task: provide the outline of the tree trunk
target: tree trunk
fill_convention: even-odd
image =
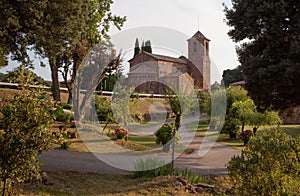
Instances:
[[[50,67],[51,71],[52,87],[52,92],[54,101],[59,102],[61,101],[60,96],[59,82],[58,75],[58,69],[54,61],[55,60],[49,60]]]
[[[6,186],[7,179],[5,177],[3,180],[2,196],[5,196],[6,188],[7,184]]]
[[[242,122],[242,133],[244,130],[245,124],[246,123]]]
[[[175,151],[175,141],[176,133],[179,129],[181,122],[181,114],[176,114],[175,123],[175,127],[173,131],[172,144],[172,153],[171,168],[171,176],[175,175],[174,174],[174,167]]]

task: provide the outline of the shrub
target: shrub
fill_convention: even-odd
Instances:
[[[240,123],[239,120],[232,118],[228,119],[227,119],[224,124],[222,128],[221,134],[222,133],[229,134],[230,139],[235,138],[236,138],[239,130],[240,126],[239,127]]]
[[[56,108],[53,112],[55,122],[56,121],[67,123],[71,121],[73,116],[69,113],[64,112],[64,110],[63,109],[59,107],[60,108]]]
[[[34,84],[32,77],[23,72],[20,72],[19,76],[15,81],[20,83],[21,89],[11,102],[0,106],[0,184],[2,195],[11,195],[8,191],[12,184],[19,183],[34,177],[39,177],[40,167],[40,163],[37,159],[37,155],[51,148],[54,139],[51,134],[50,127],[53,119],[49,111],[50,106],[48,101],[44,97],[45,93],[41,91],[41,88],[29,88],[29,85]]]
[[[290,136],[279,130],[274,130],[269,133],[265,133],[260,137],[255,137],[250,140],[248,144],[242,152],[241,156],[234,156],[229,162],[227,166],[234,188],[236,188],[239,195],[299,195],[300,193],[299,187],[300,177],[300,138],[293,138]]]
[[[146,160],[140,159],[134,162],[134,167],[136,171],[134,173],[135,177],[149,177],[166,176],[171,175],[171,165],[170,163],[166,164],[163,160],[159,160],[158,158],[147,158]],[[190,170],[186,169],[182,170],[177,168],[173,171],[175,176],[179,176],[186,177],[189,184],[203,183],[212,184],[212,181],[204,177],[200,176],[197,175],[190,171]]]
[[[61,149],[64,149],[65,150],[69,148],[70,146],[70,142],[68,140],[64,139],[63,140],[61,143]]]
[[[166,164],[165,163],[163,160],[159,160],[158,158],[147,158],[146,160],[140,159],[136,161],[132,164],[134,164],[135,171],[134,173],[135,177],[153,177],[170,175],[171,173],[171,165],[170,163]]]
[[[251,138],[254,134],[252,130],[244,130],[246,131],[241,131],[238,135],[238,136],[244,143],[244,145],[246,145],[250,139],[250,136]]]
[[[62,109],[71,110],[72,110],[73,105],[71,104],[61,104]]]
[[[155,132],[156,139],[156,143],[159,144],[165,145],[166,144],[171,140],[173,136],[173,132],[174,126],[169,124],[164,124],[160,129]]]
[[[212,184],[212,181],[202,176],[197,175],[195,174],[191,171],[186,168],[187,169],[182,170],[178,169],[176,169],[174,173],[176,177],[177,176],[182,176],[187,178],[187,182],[191,184],[203,183]]]
[[[112,133],[115,137],[116,136],[117,139],[123,139],[124,137],[125,141],[127,141],[129,132],[127,131],[129,130],[122,127],[117,127],[116,129],[115,127],[115,131]]]

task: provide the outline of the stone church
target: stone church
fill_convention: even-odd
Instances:
[[[166,94],[166,87],[172,87],[176,89],[187,88],[189,92],[184,92],[189,94],[192,90],[203,91],[210,91],[210,70],[209,47],[210,40],[205,37],[199,30],[188,40],[188,58],[181,56],[178,58],[150,53],[143,51],[128,61],[130,64],[130,70],[128,74],[128,81],[131,87],[134,87],[136,92],[145,93]]]

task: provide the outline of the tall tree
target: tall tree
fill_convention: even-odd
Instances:
[[[229,87],[230,84],[236,82],[238,82],[244,80],[242,72],[242,68],[243,67],[240,66],[236,67],[237,68],[231,70],[229,69],[223,71],[222,79],[224,83],[225,87]]]
[[[44,9],[48,0],[35,1],[27,0],[17,1],[5,0],[1,0],[0,7],[0,66],[6,66],[8,62],[8,56],[10,53],[12,59],[20,62],[24,65],[29,65],[31,62],[27,53],[28,46],[33,44],[35,39],[36,30],[41,28],[39,22],[43,16]]]
[[[136,38],[134,52],[134,57],[140,53],[140,48],[138,38]]]
[[[145,43],[144,50],[145,52],[152,53],[152,49],[150,40],[147,40]]]
[[[249,94],[257,104],[265,109],[271,106],[278,108],[285,108],[293,105],[300,104],[300,90],[298,87],[300,84],[300,35],[299,31],[300,25],[300,1],[288,0],[272,0],[268,1],[260,0],[256,1],[238,0],[232,0],[232,8],[225,7],[225,12],[227,20],[227,24],[232,28],[228,34],[235,42],[243,42],[237,50],[238,55]]]
[[[108,38],[108,31],[112,22],[117,28],[121,28],[126,18],[113,15],[110,10],[110,7],[113,2],[112,0],[93,0],[89,1],[79,0],[68,0],[64,1],[56,0],[45,0],[32,2],[31,0],[14,1],[3,0],[0,5],[0,12],[1,16],[0,21],[0,66],[6,66],[8,54],[12,54],[12,58],[19,61],[23,65],[30,65],[31,61],[28,54],[28,50],[32,49],[44,58],[48,60],[50,66],[53,85],[53,96],[56,101],[60,101],[58,74],[60,69],[66,81],[69,76],[69,72],[72,71],[71,78],[74,80],[78,67],[89,49],[99,42],[103,37]]]
[[[98,44],[103,40],[109,39],[108,33],[111,23],[120,30],[126,20],[126,17],[121,17],[117,15],[113,15],[111,11],[111,4],[114,2],[111,0],[94,0],[88,2],[88,17],[85,22],[84,30],[81,34],[81,37],[73,49],[67,52],[61,57],[62,67],[60,71],[61,72],[67,87],[69,95],[68,103],[72,103],[72,91],[74,87],[75,78],[79,67],[84,58],[90,50]],[[70,76],[70,81],[68,80]]]

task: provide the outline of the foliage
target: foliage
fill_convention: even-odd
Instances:
[[[56,108],[53,112],[55,122],[56,121],[67,123],[69,123],[72,119],[73,115],[72,117],[72,114],[66,112],[60,107]]]
[[[114,74],[108,73],[103,79],[97,87],[96,90],[111,91],[115,90],[114,89],[114,86],[118,78],[119,77],[117,73],[112,73]]]
[[[94,103],[91,103],[95,105],[97,115],[99,120],[102,121],[108,121],[110,123],[114,122],[112,108],[111,103],[107,98],[98,96],[96,94],[94,101]]]
[[[115,117],[118,123],[123,123],[126,128],[129,118],[130,113],[129,108],[129,101],[130,95],[133,90],[134,89],[123,88],[119,85],[116,85],[115,88],[115,92],[117,92],[119,93],[115,93],[112,97],[112,109]]]
[[[147,40],[145,43],[144,51],[150,53],[152,53],[152,49],[150,40]]]
[[[154,133],[156,137],[156,143],[159,144],[165,145],[166,144],[171,140],[173,136],[174,126],[170,124],[164,124],[161,128]]]
[[[230,84],[236,82],[238,82],[244,80],[242,72],[242,67],[240,66],[237,67],[231,70],[229,69],[223,71],[222,79],[224,83],[225,87],[229,87]]]
[[[118,127],[116,128],[115,129],[115,130],[112,134],[116,136],[117,139],[123,139],[124,137],[125,141],[127,141],[129,132],[128,133],[128,129],[122,127]]]
[[[244,101],[250,98],[247,96],[248,92],[246,90],[239,86],[233,86],[226,89],[227,104],[226,111],[227,115],[228,114],[230,109],[232,105],[235,101]]]
[[[171,171],[171,163],[167,164],[162,160],[160,160],[156,158],[147,158],[146,160],[140,159],[133,162],[135,170],[134,175],[137,177],[153,177],[170,175]]]
[[[149,177],[166,176],[171,174],[171,164],[169,163],[167,164],[163,161],[156,158],[147,158],[146,160],[140,159],[136,161],[132,164],[134,164],[135,171],[134,173],[135,177]],[[192,184],[201,183],[206,183],[211,184],[211,181],[201,176],[199,176],[187,169],[182,170],[180,169],[175,169],[174,174],[175,176],[179,176],[186,177],[188,181],[188,183]]]
[[[8,74],[5,74],[5,75],[1,81],[4,82],[8,82],[15,83],[17,79],[21,72],[24,72],[22,73],[29,76],[27,77],[32,77],[34,82],[37,84],[42,85],[48,85],[48,81],[47,83],[44,79],[37,75],[30,69],[23,66],[22,66],[14,68],[12,71],[8,71]]]
[[[147,42],[142,41],[141,47],[139,47],[139,43],[138,39],[136,39],[134,51],[134,57],[143,51],[150,53],[152,53],[152,49],[151,42],[150,40],[145,41]]]
[[[238,134],[238,136],[244,143],[244,145],[246,145],[250,139],[250,136],[251,138],[254,134],[252,130],[246,129],[248,130],[242,131]]]
[[[140,49],[139,42],[138,38],[136,38],[134,50],[134,57],[140,53]]]
[[[242,66],[242,70],[246,83],[246,88],[249,92],[249,94],[258,106],[263,107],[262,109],[267,109],[272,106],[276,109],[283,109],[295,105],[299,105],[300,101],[300,90],[298,86],[300,79],[300,63],[299,59],[300,53],[300,38],[299,34],[300,18],[299,12],[300,6],[300,1],[283,0],[279,1],[273,0],[269,1],[259,0],[253,2],[245,0],[232,0],[232,8],[225,7],[225,13],[227,20],[227,24],[231,27],[228,34],[234,41],[242,43],[237,50],[239,60]]]
[[[220,83],[216,82],[215,83],[211,85],[211,92],[214,92],[222,89],[222,87]]]
[[[35,157],[43,151],[44,151],[49,149],[51,144],[54,140],[49,129],[52,119],[48,103],[49,103],[46,99],[40,88],[35,89],[31,88],[29,90],[29,85],[34,84],[33,78],[21,71],[18,81],[21,85],[21,90],[19,94],[15,95],[14,99],[9,103],[0,106],[0,178],[2,183],[2,193],[4,196],[4,193],[11,183],[21,182],[35,176],[39,176],[39,162]]]
[[[89,1],[79,0],[68,0],[64,1],[56,0],[49,1],[45,0],[33,2],[29,0],[25,0],[17,3],[7,0],[1,1],[0,10],[3,15],[0,20],[0,30],[1,34],[0,45],[0,66],[6,65],[8,61],[8,54],[11,53],[11,58],[17,60],[24,65],[33,65],[28,53],[29,50],[33,50],[43,58],[48,59],[51,70],[51,74],[53,86],[53,96],[56,101],[60,101],[58,74],[59,70],[62,74],[69,91],[69,97],[71,94],[72,86],[68,85],[69,74],[71,71],[71,84],[73,84],[77,70],[84,57],[90,49],[102,40],[102,38],[108,39],[108,32],[111,24],[120,29],[127,18],[114,15],[111,11],[111,5],[114,0],[93,0]],[[45,61],[40,64],[45,66]]]
[[[212,184],[212,182],[208,179],[205,178],[205,177],[194,174],[194,173],[186,168],[184,170],[178,169],[175,170],[175,176],[182,176],[187,178],[189,184],[193,184],[202,183]]]
[[[234,186],[237,190],[239,195],[299,195],[300,169],[300,138],[293,138],[279,130],[274,130],[269,133],[265,133],[260,137],[255,137],[250,140],[240,156],[236,156],[231,159],[228,164],[227,167]]]
[[[96,88],[105,77],[107,73],[113,70],[118,70],[120,68],[122,60],[121,53],[117,54],[111,43],[102,42],[98,46],[93,48],[94,49],[87,54],[89,55],[85,57],[85,61],[81,65],[81,69],[78,70],[76,77],[75,87],[74,91],[75,99],[73,100],[73,104],[75,119],[80,121],[84,114],[84,110],[88,103]],[[86,91],[82,97],[80,94],[81,89]]]
[[[240,121],[234,118],[230,118],[226,120],[222,128],[222,132],[220,133],[224,133],[229,134],[230,138],[233,139],[231,138],[236,138],[237,135],[239,131],[240,127]]]
[[[71,105],[73,104],[68,104],[65,103],[61,104],[62,109],[71,110],[73,106]]]
[[[201,113],[205,113],[210,114],[210,107],[211,103],[210,94],[209,92],[198,92],[197,94],[199,105],[200,111]]]

